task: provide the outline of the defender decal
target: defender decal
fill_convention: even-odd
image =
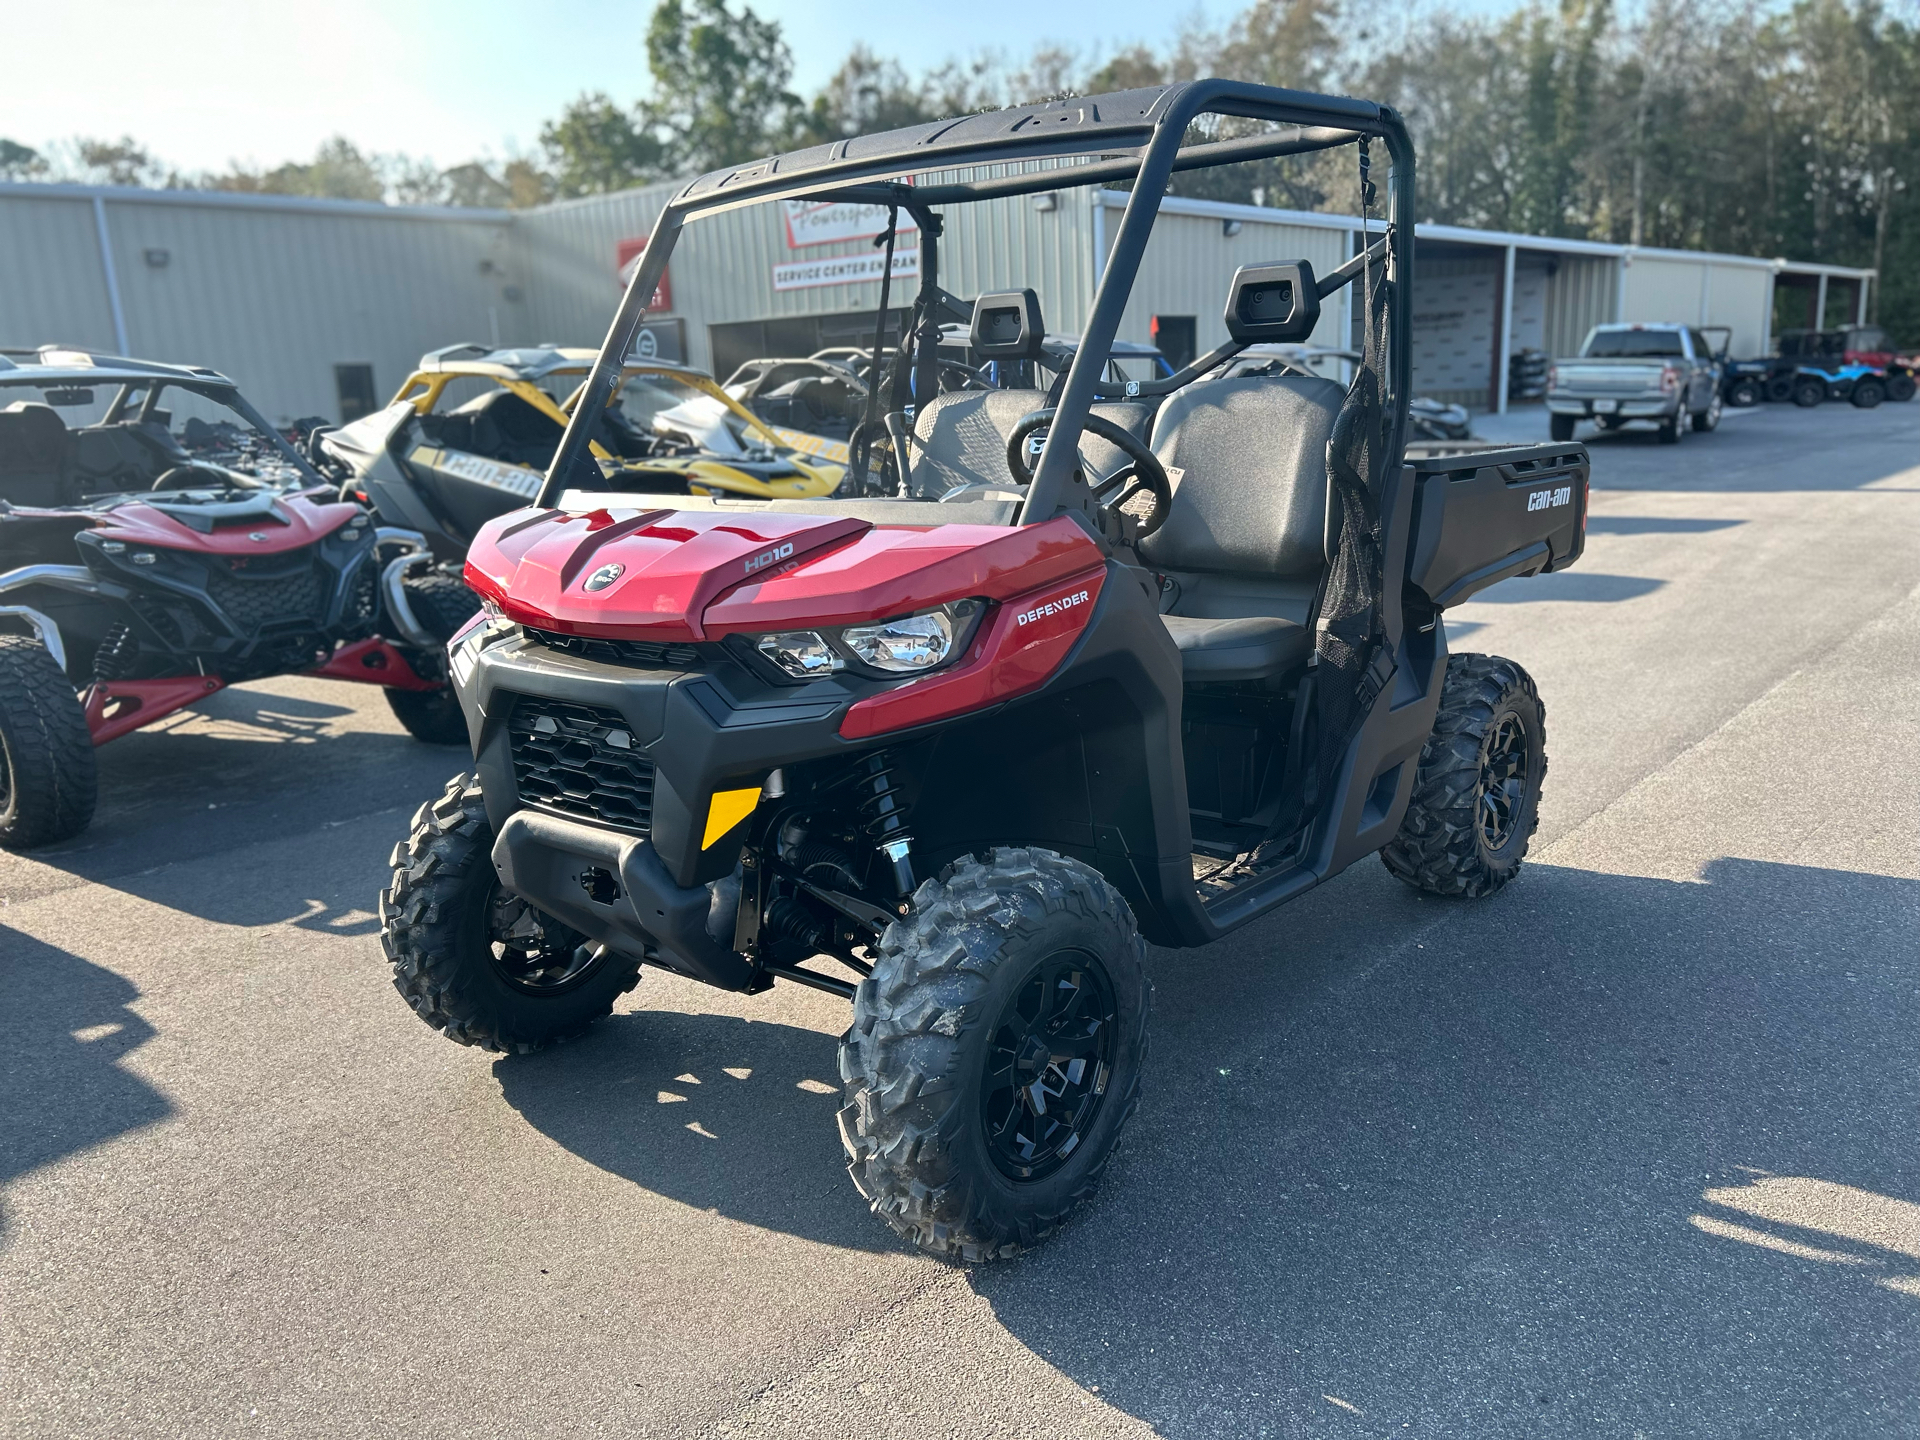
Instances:
[[[1551,490],[1541,490],[1530,493],[1526,510],[1533,512],[1571,504],[1572,486],[1562,486]]]
[[[1018,626],[1024,626],[1046,617],[1062,613],[1072,608],[1088,602],[1090,591],[1083,589],[1057,600],[1043,603],[1029,610],[1019,613],[1016,618]]]

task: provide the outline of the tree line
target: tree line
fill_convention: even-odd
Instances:
[[[167,168],[133,140],[72,140],[49,155],[0,139],[0,179],[67,178],[417,203],[521,207],[691,174],[784,150],[972,111],[1214,74],[1385,100],[1406,114],[1419,152],[1419,219],[1543,234],[1874,266],[1878,317],[1904,339],[1920,341],[1920,6],[1904,0],[1642,0],[1632,9],[1607,0],[1535,0],[1498,17],[1408,11],[1385,0],[1256,0],[1220,29],[1190,23],[1164,45],[1093,53],[1048,43],[1019,60],[989,53],[916,74],[860,44],[814,95],[794,93],[792,55],[778,24],[728,0],[657,0],[644,38],[651,89],[637,98],[584,93],[542,127],[536,152],[442,168],[404,155],[370,155],[336,137],[308,162],[189,176]],[[1352,212],[1355,202],[1350,160],[1321,156],[1184,175],[1184,192],[1274,206]]]

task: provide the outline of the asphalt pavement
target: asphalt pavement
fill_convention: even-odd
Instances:
[[[100,816],[77,842],[0,862],[0,1435],[35,1436],[1140,1436],[1873,1436],[1920,1433],[1920,858],[1920,405],[1753,411],[1671,448],[1640,432],[1593,439],[1595,493],[1586,560],[1565,575],[1504,584],[1448,616],[1453,648],[1504,653],[1531,669],[1545,698],[1551,763],[1535,850],[1520,880],[1479,904],[1417,896],[1370,861],[1210,950],[1152,954],[1158,998],[1144,1101],[1099,1197],[1055,1242],[1018,1261],[964,1270],[908,1252],[868,1213],[847,1179],[833,1121],[839,1001],[792,986],[735,998],[653,972],[589,1038],[545,1054],[504,1059],[452,1045],[417,1022],[390,987],[372,916],[389,849],[460,759],[407,739],[375,691],[303,679],[250,684],[103,750]]]

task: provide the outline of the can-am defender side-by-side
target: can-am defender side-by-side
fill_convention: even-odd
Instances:
[[[389,523],[421,532],[439,559],[457,563],[484,522],[525,505],[537,495],[597,354],[587,349],[540,347],[488,351],[479,345],[455,345],[425,354],[389,406],[345,426],[318,432],[308,447],[314,458]],[[595,415],[594,434],[572,478],[581,487],[636,493],[725,495],[762,499],[831,496],[846,472],[829,454],[845,448],[797,430],[777,430],[746,409],[701,371],[657,361],[630,360],[622,367],[618,396]]]
[[[24,848],[70,838],[91,823],[97,790],[94,748],[203,699],[231,683],[298,671],[383,685],[397,717],[417,736],[438,743],[464,743],[465,722],[446,680],[445,642],[478,605],[456,575],[419,573],[430,558],[418,533],[376,526],[360,505],[331,502],[332,486],[217,372],[50,347],[0,357],[0,847]]]
[[[1373,103],[1210,80],[976,115],[778,157],[694,180],[664,209],[587,387],[610,394],[659,271],[688,222],[738,204],[798,197],[898,207],[921,232],[921,284],[895,369],[928,381],[888,396],[895,453],[979,483],[986,498],[737,503],[580,493],[565,484],[595,420],[582,403],[535,506],[485,526],[465,572],[486,606],[450,647],[476,764],[416,816],[380,905],[397,988],[422,1019],[461,1043],[517,1051],[573,1035],[609,1010],[648,965],[747,994],[787,980],[850,998],[839,1125],[855,1184],[886,1223],[930,1252],[970,1260],[1009,1254],[1050,1234],[1092,1192],[1140,1095],[1150,995],[1144,943],[1198,946],[1251,922],[1374,852],[1407,883],[1437,895],[1485,896],[1515,876],[1533,833],[1546,761],[1542,701],[1514,661],[1447,651],[1445,610],[1496,581],[1568,567],[1584,547],[1587,453],[1568,443],[1402,462],[1410,385],[1414,156],[1399,116]],[[1174,171],[1351,146],[1365,219],[1378,213],[1373,175],[1388,168],[1385,226],[1357,224],[1353,259],[1319,276],[1304,260],[1245,266],[1224,298],[1226,342],[1170,377],[1114,383],[1103,371]],[[1132,187],[1073,360],[1056,394],[1012,386],[939,392],[942,219],[969,202],[1117,181]],[[1325,306],[1333,326],[1352,312],[1366,337],[1351,385],[1286,372],[1203,379],[1248,344],[1307,342]],[[970,338],[1016,379],[1044,343],[1039,295],[1012,288],[977,300]]]

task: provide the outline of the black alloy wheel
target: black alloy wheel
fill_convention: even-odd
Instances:
[[[513,989],[532,996],[549,997],[564,994],[590,978],[603,956],[598,946],[580,942],[580,936],[496,883],[487,901],[489,928],[488,952],[492,969],[501,981]]]
[[[1098,959],[1085,951],[1067,950],[1045,957],[1010,997],[992,1031],[981,1089],[981,1116],[989,1153],[1000,1172],[1016,1182],[1031,1182],[1051,1176],[1075,1152],[1094,1123],[1107,1091],[1119,1039],[1113,987]]]
[[[1502,851],[1513,838],[1527,799],[1532,766],[1532,747],[1520,715],[1506,712],[1488,735],[1481,767],[1480,803],[1477,824],[1483,841],[1490,852]]]

